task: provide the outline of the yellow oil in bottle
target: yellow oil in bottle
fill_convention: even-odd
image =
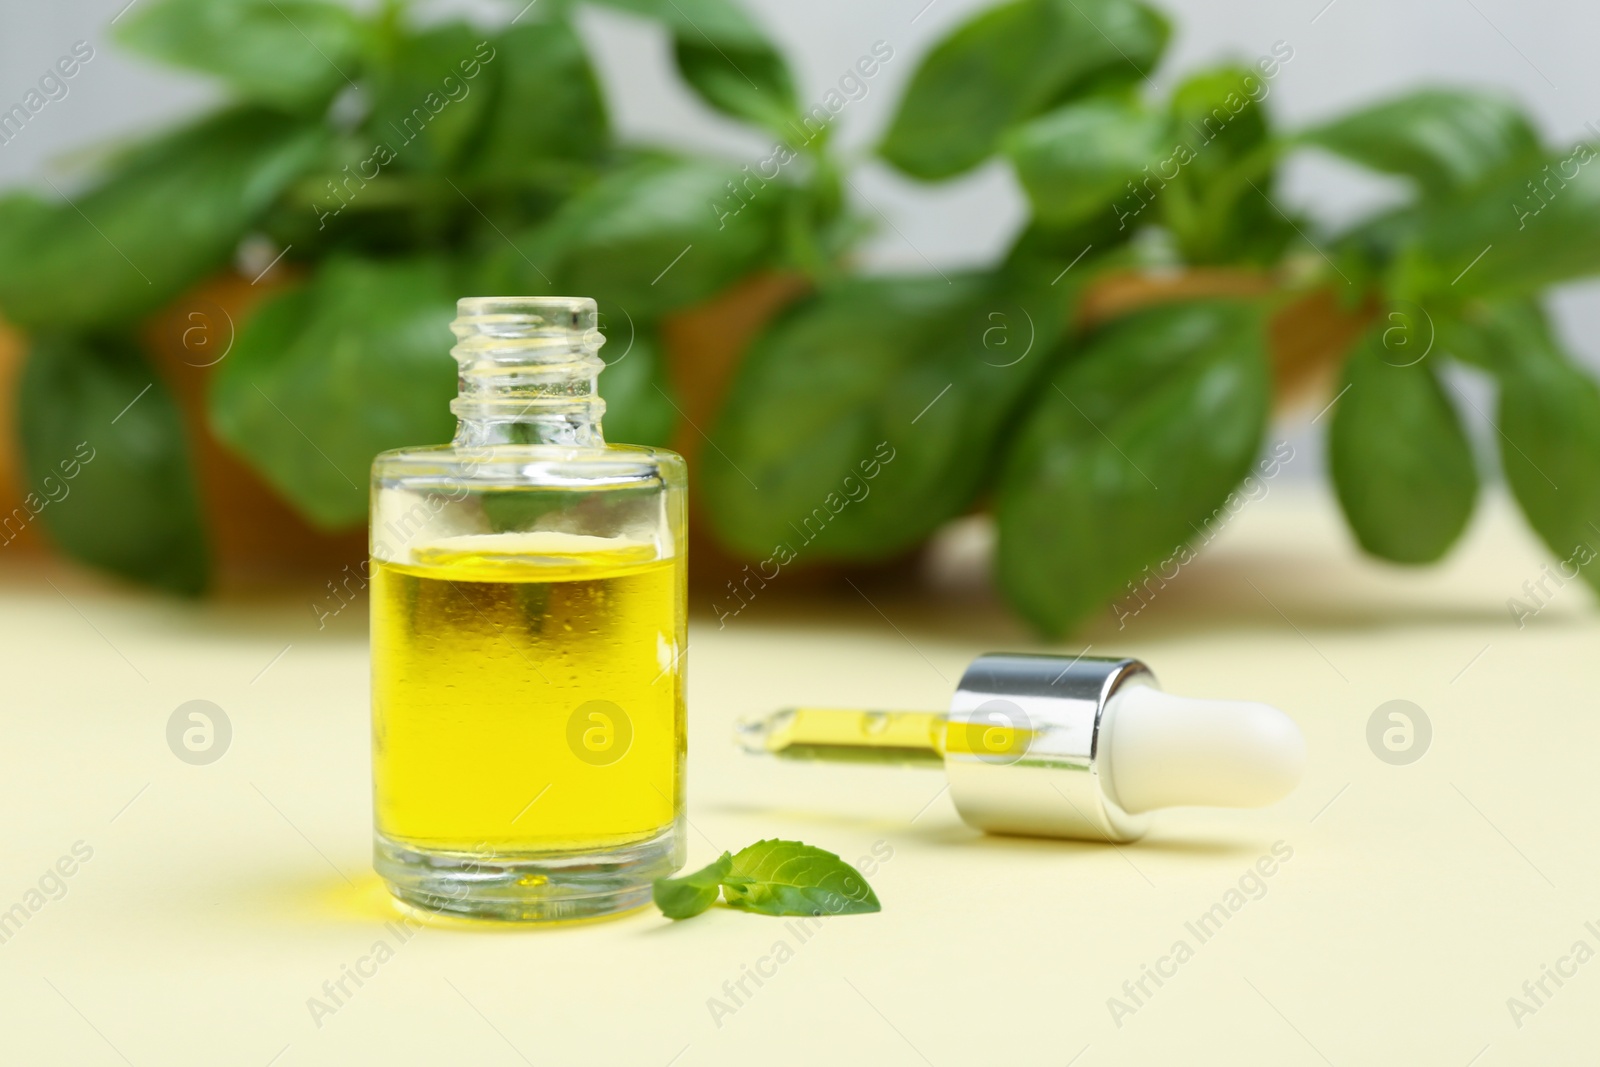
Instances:
[[[654,545],[617,539],[534,532],[447,538],[414,551],[408,563],[376,562],[372,582],[373,743],[376,829],[402,847],[504,856],[608,848],[651,838],[671,826],[680,804],[685,749],[680,560],[658,558]]]

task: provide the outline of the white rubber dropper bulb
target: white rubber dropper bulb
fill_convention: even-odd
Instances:
[[[1305,741],[1297,725],[1284,712],[1263,703],[1183,698],[1146,685],[1129,685],[1114,693],[1104,708],[1101,739],[1105,746],[1106,788],[1126,812],[1135,814],[1168,807],[1193,805],[1241,808],[1265,806],[1286,796],[1298,782],[1305,766]]]

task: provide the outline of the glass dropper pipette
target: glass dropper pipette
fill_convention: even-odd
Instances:
[[[747,752],[793,759],[944,768],[958,812],[970,825],[992,832],[1118,841],[1134,840],[1146,830],[1145,812],[1185,805],[1255,807],[1281,799],[1298,781],[1305,761],[1304,740],[1296,724],[1278,709],[1255,702],[1187,699],[1161,692],[1148,668],[1134,659],[988,654],[977,658],[964,674],[947,712],[792,707],[740,721],[735,738]]]

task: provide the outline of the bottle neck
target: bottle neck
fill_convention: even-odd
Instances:
[[[460,365],[458,395],[450,407],[459,420],[454,442],[459,447],[480,447],[503,444],[546,444],[588,448],[604,446],[601,419],[606,406],[597,389],[597,377],[605,365],[597,353],[604,339],[598,330],[595,303],[585,298],[468,298],[460,301],[452,329],[459,341],[451,352]]]

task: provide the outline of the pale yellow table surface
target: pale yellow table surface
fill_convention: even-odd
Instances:
[[[109,587],[70,570],[7,570],[0,629],[5,658],[0,906],[41,904],[0,948],[0,1064],[10,1065],[600,1064],[691,1067],[698,1064],[1406,1064],[1594,1063],[1599,1056],[1600,962],[1568,958],[1576,941],[1600,951],[1596,800],[1600,795],[1600,615],[1588,590],[1570,583],[1522,630],[1505,605],[1548,560],[1503,501],[1482,506],[1466,542],[1443,568],[1409,572],[1361,561],[1325,495],[1283,485],[1239,514],[1219,542],[1124,629],[1097,624],[1059,650],[1141,655],[1174,692],[1268,700],[1292,713],[1309,738],[1309,773],[1291,798],[1260,812],[1170,811],[1145,841],[1123,849],[981,836],[959,823],[937,773],[766,763],[734,752],[729,727],[740,712],[799,702],[939,706],[974,653],[1040,647],[979,589],[952,590],[941,599],[873,586],[821,596],[776,588],[721,630],[701,603],[691,630],[690,863],[765,837],[797,837],[851,857],[893,850],[872,880],[885,906],[879,915],[833,919],[804,942],[783,921],[720,909],[680,925],[647,911],[603,924],[548,930],[425,928],[402,944],[384,924],[394,916],[369,866],[368,726],[364,604],[316,629],[316,581],[272,599],[184,606]],[[180,763],[164,740],[168,715],[192,698],[223,706],[235,730],[227,755],[208,767]],[[1435,729],[1430,751],[1409,767],[1381,763],[1365,741],[1368,716],[1391,698],[1418,703]],[[1293,856],[1206,942],[1188,929],[1278,843]],[[307,1003],[382,940],[396,950],[334,1013],[315,1021]],[[1107,1003],[1182,940],[1193,954],[1118,1020]],[[27,895],[76,843],[91,852],[56,899]],[[708,1003],[756,967],[771,974],[717,1019]],[[1522,989],[1549,965],[1571,973],[1535,1004]]]

